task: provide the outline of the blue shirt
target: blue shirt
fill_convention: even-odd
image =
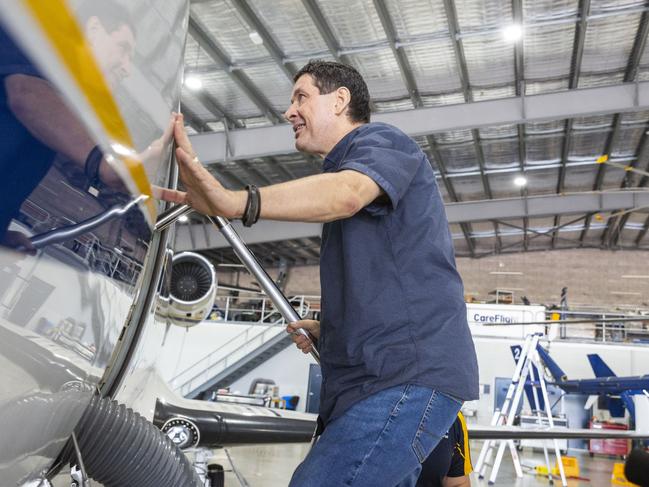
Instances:
[[[340,415],[354,403],[380,390],[407,383],[430,387],[464,401],[478,399],[478,367],[472,339],[467,322],[462,282],[455,265],[453,245],[443,204],[430,163],[415,141],[394,127],[381,123],[369,123],[358,127],[343,138],[324,159],[324,173],[351,170],[365,174],[375,181],[388,196],[372,203],[352,217],[325,224],[323,228],[320,267],[322,296],[321,333],[319,341],[323,380],[321,392],[320,418],[324,424]]]
[[[36,77],[43,77],[27,57],[15,44],[5,31],[0,28],[0,133],[2,140],[0,147],[0,195],[2,195],[2,204],[0,208],[0,246],[13,217],[17,217],[22,204],[49,170],[54,160],[55,152],[37,139],[22,123],[11,110],[6,89],[6,80],[9,76],[19,74]]]

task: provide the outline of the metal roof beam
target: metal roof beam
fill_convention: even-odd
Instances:
[[[635,80],[639,65],[646,46],[647,37],[649,34],[649,12],[643,12],[632,50],[629,59],[625,73],[624,82],[629,84]],[[610,157],[611,152],[620,128],[621,120],[621,116],[617,114],[614,121],[614,129],[607,142],[604,153]],[[594,189],[595,191],[600,189],[606,169],[606,165],[602,164],[599,168]]]
[[[450,36],[453,42],[454,53],[459,72],[460,80],[464,96],[466,102],[472,102],[472,97],[468,73],[462,42],[459,33],[459,24],[457,18],[456,8],[453,0],[444,0],[444,5]]]
[[[628,190],[580,193],[557,195],[530,196],[526,199],[516,198],[460,202],[445,204],[449,223],[465,223],[481,221],[502,220],[521,218],[526,216],[531,218],[546,217],[554,215],[580,215],[615,210],[619,208],[632,208],[649,205],[649,192]],[[285,240],[321,237],[322,224],[310,223],[282,222],[262,220],[252,228],[244,228],[239,220],[232,223],[236,230],[248,244]],[[188,225],[182,225],[177,228],[176,251],[191,249]],[[210,228],[209,240],[214,248],[228,247],[228,243],[216,228]]]
[[[624,80],[628,82],[635,80],[642,57],[646,47],[647,39],[649,32],[649,12],[645,11],[642,15],[634,43],[625,74]]]
[[[290,255],[280,249],[272,243],[268,242],[264,243],[260,243],[256,244],[256,247],[264,250],[265,255],[270,258],[273,258],[273,254],[279,258],[284,259],[291,265],[295,265],[298,261],[298,259],[306,260],[301,256]]]
[[[270,32],[259,18],[250,5],[247,0],[233,0],[232,3],[237,10],[244,18],[248,23],[259,35],[262,39],[265,47],[280,69],[287,77],[293,83],[293,78],[297,71],[294,66],[285,63],[285,55]]]
[[[218,174],[219,177],[226,177],[229,181],[233,182],[232,187],[240,189],[240,188],[245,187],[246,183],[242,179],[229,169],[222,166],[218,166],[214,168],[208,168],[208,171],[214,175],[214,177],[218,177],[214,173]]]
[[[269,159],[272,163],[282,174],[285,180],[287,181],[291,180],[296,179],[296,177],[289,169],[285,167],[283,163],[276,159],[271,157]]]
[[[208,125],[190,109],[186,105],[181,103],[181,112],[183,113],[185,122],[189,125],[196,131],[199,133],[208,132],[212,131]]]
[[[405,85],[411,100],[415,109],[423,107],[423,103],[408,59],[403,48],[398,46],[398,41],[395,28],[384,0],[374,0],[374,5],[389,43],[391,49],[396,60]],[[454,201],[459,201],[450,180],[446,176],[445,165],[442,158],[432,137],[428,135],[427,139],[432,151],[435,155],[443,181],[449,194]],[[471,237],[471,230],[468,224],[462,223],[460,227],[472,256],[475,252],[475,243]]]
[[[491,255],[499,254],[504,253],[510,253],[502,251],[513,248],[521,245],[521,242],[515,242],[507,245],[503,247],[498,251],[491,252],[478,255],[477,258],[482,258]],[[575,219],[574,219],[548,231],[548,233],[557,231],[566,226],[576,223],[576,222],[585,218],[585,216],[581,216]],[[535,235],[529,238],[530,241],[538,238],[541,236],[547,235],[543,232],[535,232]],[[575,240],[559,237],[563,240],[573,243],[575,243]],[[512,224],[507,226],[513,226]]]
[[[559,19],[550,19],[533,22],[525,22],[524,27],[526,32],[543,31],[552,26],[560,25],[579,24],[582,18],[580,14],[576,13]],[[402,38],[398,42],[399,47],[409,47],[427,45],[448,37],[448,31],[437,31],[424,34],[419,34]],[[604,12],[600,10],[585,20],[587,21],[608,19],[642,13],[649,11],[649,7],[640,7],[631,5],[614,10]],[[341,57],[350,54],[365,54],[389,48],[389,42],[385,41],[372,42],[347,48],[341,46],[338,51]],[[491,38],[501,33],[502,27],[498,26],[494,26],[487,28],[478,28],[474,30],[466,31],[456,34],[459,39]],[[291,54],[284,57],[284,63],[295,62],[299,60],[307,60],[314,57],[322,56],[323,51],[311,51]],[[245,61],[245,67],[256,67],[276,63],[272,59],[268,61],[261,57]],[[563,80],[566,76],[558,76],[554,78]],[[212,2],[215,0],[203,0],[207,2]],[[545,80],[553,78],[542,78]]]
[[[580,77],[584,46],[588,22],[588,17],[590,12],[591,0],[579,0],[579,20],[575,28],[569,84],[569,90],[577,89]],[[561,167],[559,171],[556,193],[562,193],[564,187],[567,164],[569,154],[571,137],[574,120],[570,119],[565,121],[564,136],[561,159]],[[555,230],[552,237],[551,248],[555,248],[557,236],[557,231]],[[555,215],[554,224],[556,229],[560,222],[560,217]]]
[[[518,138],[519,156],[519,165],[522,175],[525,176],[526,146],[525,129],[524,125],[520,124],[517,127]],[[526,216],[524,219],[524,249],[527,250],[528,248],[528,233],[529,221]],[[521,197],[526,198],[528,194],[527,186],[525,184],[521,189]]]
[[[272,184],[271,180],[264,174],[256,168],[256,164],[251,163],[250,161],[245,160],[243,161],[239,161],[242,167],[251,173],[260,181],[261,181],[261,185],[268,185]]]
[[[447,176],[447,173],[444,161],[439,151],[438,145],[432,136],[427,136],[427,140],[430,152],[433,158],[437,163],[443,183],[452,202],[458,202],[459,200],[451,181]],[[469,223],[460,223],[461,230],[463,234],[470,252],[471,256],[475,255],[475,241],[471,236],[472,230]]]
[[[316,0],[301,0],[305,8],[326,44],[331,54],[336,61],[351,65],[351,61],[348,55],[340,54],[341,47],[336,38],[319,5]]]
[[[526,226],[521,227],[521,226],[499,220],[496,220],[498,224],[520,230],[524,232],[529,232],[535,234],[528,239],[533,240],[538,237],[543,236],[550,238],[563,227],[571,224],[584,218],[583,216],[570,222],[566,223],[561,227],[553,227],[545,231],[539,231],[532,228],[524,227]],[[574,244],[574,239],[569,239],[562,237],[557,237],[558,239],[568,241]],[[529,250],[526,246],[524,250]]]
[[[472,132],[473,141],[477,158],[478,165],[485,194],[489,199],[493,199],[493,195],[489,183],[488,177],[485,173],[485,160],[478,129],[473,129]],[[500,236],[498,223],[493,222],[496,239],[496,252],[502,247],[502,241]]]
[[[508,124],[523,124],[537,121],[562,119],[589,115],[639,111],[649,109],[649,82],[638,82],[603,87],[579,89],[562,92],[501,99],[375,114],[372,119],[397,126],[410,136],[423,136],[438,132]],[[228,159],[247,159],[272,155],[295,153],[294,135],[290,126],[284,124],[278,126],[231,130],[228,135],[232,150]],[[196,134],[190,138],[200,158],[205,164],[225,160],[226,137],[225,133]]]
[[[198,101],[218,119],[229,125],[229,127],[242,128],[245,126],[225,109],[212,95],[204,91],[201,91],[194,94]]]
[[[396,46],[398,41],[395,29],[388,10],[383,0],[374,0],[373,4],[376,10],[389,43],[398,65],[403,79],[411,99],[415,108],[419,108],[423,106],[422,100],[408,59],[403,49]]]
[[[578,82],[581,71],[581,67],[583,56],[584,45],[587,27],[588,17],[590,9],[591,0],[580,0],[579,5],[579,21],[575,27],[575,31],[571,64],[570,78],[569,83],[569,89],[576,89],[578,86]]]
[[[233,68],[231,61],[215,40],[208,34],[206,30],[197,20],[190,16],[188,30],[189,33],[199,45],[222,70],[229,75],[234,82],[271,122],[276,123],[280,123],[284,121],[283,115],[273,108],[265,96],[259,91],[251,80],[241,70]]]
[[[612,152],[614,144],[615,144],[619,135],[621,127],[621,114],[616,114],[613,119],[613,129],[609,134],[606,141],[603,153],[609,157]],[[593,191],[600,191],[602,185],[606,169],[606,164],[599,164],[595,182],[593,186]],[[590,228],[591,219],[590,215],[586,220],[584,229],[581,234],[579,239],[580,245],[584,244],[586,236]],[[604,238],[608,232],[606,230],[603,235]]]
[[[312,258],[319,259],[320,255],[320,246],[318,243],[318,250],[314,250],[310,245],[305,243],[301,241],[293,241],[296,248],[310,255]],[[307,239],[305,240],[311,241],[311,239]]]
[[[611,220],[602,238],[602,243],[606,244],[611,248],[616,247],[619,243],[620,238],[627,222],[632,213],[626,213],[620,217],[616,217],[612,222]],[[645,161],[649,160],[649,135],[647,131],[649,127],[648,123],[643,134],[636,150],[637,158],[628,165],[635,167]],[[621,185],[621,190],[630,186],[633,175],[631,171],[625,172],[625,177]],[[614,226],[614,232],[608,229]],[[619,224],[617,221],[619,218]]]
[[[636,77],[642,56],[644,52],[649,31],[649,12],[644,12],[641,17],[633,47],[629,59],[625,73],[624,82],[633,82]],[[614,128],[607,141],[604,152],[604,155],[610,156],[612,152],[621,128],[621,114],[616,114],[614,118]],[[600,190],[602,185],[607,168],[605,164],[601,164],[598,169],[594,190]],[[601,243],[605,242],[614,221],[609,221],[609,224],[602,236]],[[590,226],[591,221],[589,217],[586,222],[586,226],[580,239],[582,243]]]
[[[515,68],[515,92],[517,96],[525,96],[524,50],[524,43],[522,38],[514,44]],[[519,123],[517,127],[519,154],[519,165],[522,175],[525,175],[526,148],[525,131],[525,126]],[[514,23],[520,26],[523,26],[523,11],[522,0],[512,0],[512,8]],[[528,230],[529,222],[526,216],[524,220],[523,238],[524,250],[528,250],[528,245],[529,239]],[[521,187],[521,195],[524,199],[527,195],[527,186]],[[498,241],[499,246],[501,241]]]
[[[242,238],[244,242],[249,245],[253,245],[259,243],[288,240],[316,237],[320,237],[322,232],[322,225],[318,223],[287,222],[263,220],[260,221],[252,227],[248,228],[244,227],[240,221],[236,220],[231,222],[233,227]],[[177,226],[175,251],[189,250],[192,248],[189,234],[188,225]],[[229,243],[225,240],[218,229],[212,227],[209,229],[210,235],[211,248],[219,248],[230,247]]]
[[[389,43],[398,65],[405,85],[415,109],[423,107],[423,103],[408,59],[403,48],[398,46],[398,41],[395,28],[384,0],[374,0],[374,5]],[[452,200],[457,202],[458,198],[452,185],[446,174],[445,164],[442,157],[432,136],[428,136],[427,140],[437,162],[444,183],[448,193]],[[471,230],[468,224],[462,223],[460,225],[471,255],[475,255],[475,243],[471,237]]]
[[[644,224],[643,228],[638,235],[635,241],[635,246],[639,247],[641,242],[649,230],[649,218],[648,216]]]

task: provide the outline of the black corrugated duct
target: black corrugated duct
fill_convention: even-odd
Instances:
[[[75,430],[83,462],[88,476],[107,487],[180,487],[202,487],[203,485],[185,455],[172,443],[170,439],[146,419],[125,406],[107,398],[94,396]]]

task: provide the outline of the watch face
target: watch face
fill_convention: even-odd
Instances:
[[[175,418],[166,422],[161,429],[179,449],[185,449],[197,446],[200,438],[199,431],[195,424],[188,420],[183,418]]]

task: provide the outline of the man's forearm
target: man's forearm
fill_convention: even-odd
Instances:
[[[5,80],[5,87],[7,92],[8,104],[15,116],[27,129],[31,134],[53,150],[66,156],[79,164],[83,164],[88,154],[95,144],[80,121],[70,110],[50,83],[40,78],[20,74],[8,76]]]
[[[349,217],[353,215],[379,196],[380,188],[368,177],[352,171],[344,171],[339,173],[323,174],[306,177],[283,183],[261,188],[261,218],[266,219],[289,221],[326,222]]]

